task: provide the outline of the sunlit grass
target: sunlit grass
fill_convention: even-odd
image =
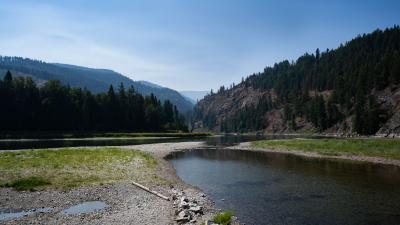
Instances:
[[[235,214],[231,211],[226,211],[219,213],[213,217],[213,222],[218,223],[216,224],[226,225],[230,224],[231,220],[231,217]]]
[[[10,152],[0,152],[0,186],[12,186],[16,182],[29,183],[32,178],[43,181],[39,182],[37,186],[44,186],[45,182],[47,186],[66,188],[95,183],[111,183],[117,181],[129,181],[133,180],[146,183],[159,182],[163,180],[157,176],[155,170],[158,162],[149,154],[135,150],[116,148],[64,148],[62,149],[53,149],[29,150]]]
[[[344,155],[342,154],[350,155],[380,157],[395,159],[400,159],[400,139],[291,139],[289,140],[266,140],[253,142],[252,145],[256,147],[290,150],[298,150],[310,152],[314,152],[325,155]]]

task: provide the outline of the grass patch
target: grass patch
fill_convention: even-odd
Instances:
[[[47,181],[41,178],[35,177],[31,177],[27,178],[16,180],[9,184],[9,182],[1,186],[6,187],[12,187],[17,190],[20,191],[27,190],[34,191],[35,189],[35,188],[43,186],[50,185],[50,182]]]
[[[218,224],[226,225],[230,224],[231,220],[231,217],[235,214],[231,211],[226,211],[219,213],[213,217],[213,222],[214,222]]]
[[[276,149],[277,150],[281,149],[290,150],[299,150],[309,152],[315,152],[324,155],[353,155],[360,156],[381,157],[400,160],[400,139],[291,139],[289,140],[266,140],[253,142],[252,145],[256,147]]]
[[[67,188],[74,187],[86,184],[99,183],[111,183],[117,181],[129,181],[133,180],[149,184],[162,182],[163,179],[157,176],[156,171],[157,161],[150,154],[142,152],[136,150],[104,147],[105,148],[73,148],[53,149],[29,150],[10,152],[0,152],[0,186],[9,186],[21,190],[27,188],[46,185],[58,188]]]

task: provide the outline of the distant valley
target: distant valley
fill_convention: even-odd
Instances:
[[[184,97],[178,92],[172,89],[164,87],[145,81],[135,81],[117,72],[106,69],[96,69],[79,66],[56,63],[47,63],[42,61],[19,57],[12,57],[2,56],[0,59],[0,77],[1,79],[9,69],[14,76],[30,76],[40,85],[49,80],[58,80],[62,83],[74,87],[86,88],[95,93],[106,92],[111,84],[116,88],[122,83],[127,88],[132,85],[135,89],[135,90],[144,95],[150,95],[152,92],[160,101],[169,100],[176,106],[180,112],[184,113],[191,110],[193,106],[193,102]]]
[[[189,100],[194,104],[195,104],[199,101],[203,99],[209,92],[207,91],[180,91],[180,94],[187,98]]]

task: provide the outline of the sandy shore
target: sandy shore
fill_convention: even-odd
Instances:
[[[291,154],[305,157],[320,158],[332,159],[349,160],[355,161],[366,162],[377,164],[389,165],[400,166],[400,160],[391,159],[379,157],[360,156],[354,155],[339,155],[337,156],[323,155],[313,152],[309,152],[294,150],[277,149],[265,148],[253,147],[250,142],[243,142],[238,145],[234,146],[226,147],[229,149],[236,149],[254,151],[271,152],[278,153]]]
[[[145,191],[129,183],[128,182],[111,184],[85,186],[65,191],[48,189],[42,191],[32,192],[27,191],[21,192],[16,191],[10,188],[0,188],[0,212],[11,209],[16,210],[34,210],[30,215],[15,219],[4,221],[0,220],[0,224],[103,224],[135,224],[139,225],[147,224],[151,225],[160,224],[175,224],[176,212],[175,213],[176,205],[171,201],[167,201]],[[124,146],[124,148],[136,149],[150,153],[157,159],[159,176],[168,180],[173,184],[156,185],[150,188],[166,196],[171,196],[174,189],[175,190],[183,191],[188,198],[197,201],[199,205],[203,207],[204,215],[198,217],[196,221],[188,224],[200,224],[206,219],[210,219],[216,212],[211,201],[197,188],[184,183],[177,177],[174,169],[171,164],[163,158],[172,152],[202,147],[204,143],[198,142],[184,142],[180,143],[166,143],[128,146]],[[63,214],[63,210],[82,202],[88,201],[101,201],[110,206],[102,210],[90,213],[77,215],[67,215]],[[50,212],[40,213],[40,209],[44,207],[51,210]]]

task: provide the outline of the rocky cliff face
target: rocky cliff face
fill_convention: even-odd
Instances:
[[[195,117],[195,129],[200,130],[210,130],[216,132],[221,132],[221,128],[223,121],[248,107],[256,106],[262,99],[271,98],[274,102],[277,98],[274,90],[263,91],[240,84],[233,88],[222,93],[207,96],[196,105],[197,117]],[[389,87],[381,91],[373,91],[371,94],[376,100],[381,110],[385,111],[389,115],[387,122],[381,126],[376,135],[387,137],[400,136],[400,87]],[[268,134],[281,133],[289,133],[318,132],[315,126],[304,117],[296,117],[295,122],[296,126],[292,127],[289,122],[284,120],[284,104],[273,109],[267,111],[262,118],[256,118],[263,123],[263,128],[259,130],[252,130],[256,132]],[[338,135],[354,135],[355,133],[352,128],[354,116],[349,116],[320,133]],[[319,93],[323,96],[325,100],[329,99],[329,91],[323,91]],[[313,97],[316,92],[310,92],[308,96]],[[206,122],[212,126],[206,126]]]
[[[375,93],[375,95],[380,104],[382,108],[389,111],[390,117],[385,124],[381,127],[377,133],[377,135],[382,136],[388,137],[395,136],[400,136],[400,88],[398,87],[396,88],[387,88],[383,91]]]
[[[267,92],[261,92],[258,90],[251,88],[247,88],[243,85],[238,85],[238,86],[228,91],[222,93],[211,95],[206,96],[205,98],[198,102],[196,109],[197,113],[198,113],[195,118],[195,129],[204,130],[210,130],[219,132],[223,120],[231,116],[236,112],[239,111],[245,107],[255,105],[258,103],[259,99],[267,95]],[[213,126],[207,126],[204,120],[210,120]]]
[[[257,106],[262,99],[272,99],[272,101],[276,101],[276,93],[272,90],[262,91],[251,87],[247,87],[243,84],[240,84],[231,89],[217,94],[207,96],[196,105],[197,117],[195,117],[195,129],[202,130],[210,130],[216,132],[220,132],[223,121],[224,121],[246,108]],[[274,133],[285,132],[290,130],[287,125],[283,120],[283,109],[272,109],[265,114],[263,121],[265,129],[261,130],[261,132]]]

